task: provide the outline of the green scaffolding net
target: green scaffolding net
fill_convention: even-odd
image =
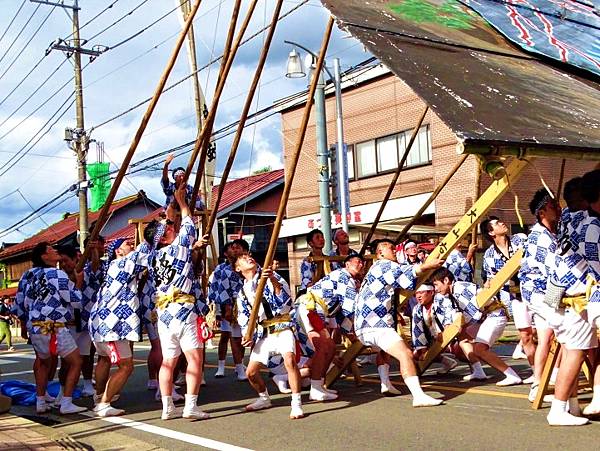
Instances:
[[[109,170],[110,163],[105,163],[92,163],[87,165],[87,171],[92,183],[91,192],[91,201],[90,210],[95,212],[101,209],[107,198],[110,191],[111,185]]]

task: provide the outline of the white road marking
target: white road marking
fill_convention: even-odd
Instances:
[[[96,416],[91,412],[84,412],[83,415],[96,419],[123,426],[128,427],[161,436],[212,449],[228,451],[250,451],[248,449],[206,438],[157,426],[152,425],[137,421],[131,420],[124,417],[112,417],[100,418]]]

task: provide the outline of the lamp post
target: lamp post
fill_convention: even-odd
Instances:
[[[325,107],[325,84],[322,73],[312,75],[320,77],[315,94],[317,153],[319,167],[319,188],[321,221],[325,242],[325,253],[329,254],[331,250],[331,209],[329,191],[329,167]],[[338,179],[338,185],[340,193],[340,197],[342,224],[343,229],[348,233],[348,223],[349,205],[347,188],[347,159],[344,153],[340,71],[339,66],[339,59],[335,58],[334,63],[334,76],[324,64],[323,68],[328,74],[335,87],[336,105],[337,151]],[[288,57],[286,78],[300,78],[306,76],[300,56],[293,48]],[[286,40],[285,43],[295,46],[307,52],[307,62],[312,67],[317,57],[315,53],[300,44]]]

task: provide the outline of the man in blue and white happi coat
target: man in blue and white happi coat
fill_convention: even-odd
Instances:
[[[504,379],[498,381],[495,385],[502,386],[518,385],[522,383],[520,376],[497,355],[491,348],[502,334],[508,321],[508,314],[503,303],[498,300],[493,300],[483,307],[478,306],[476,297],[480,289],[474,283],[455,281],[452,273],[447,268],[440,268],[433,273],[431,279],[437,292],[450,300],[454,308],[463,314],[464,324],[461,346],[471,365],[473,372],[462,379],[467,381],[488,379],[481,366],[480,359],[505,375]],[[468,346],[472,341],[472,349]]]
[[[473,277],[474,273],[473,268],[470,263],[477,248],[477,244],[470,244],[466,258],[459,249],[454,249],[452,250],[445,261],[444,266],[452,272],[457,281],[473,282]]]
[[[398,360],[403,378],[413,397],[413,407],[420,407],[441,405],[443,401],[431,397],[425,394],[421,388],[411,350],[402,339],[395,329],[397,311],[392,300],[395,289],[414,290],[418,275],[427,270],[438,268],[443,265],[443,260],[438,259],[430,263],[424,263],[416,265],[405,264],[401,265],[396,262],[395,243],[388,239],[382,239],[377,244],[375,251],[376,259],[366,275],[364,279],[356,301],[354,321],[354,326],[357,338],[365,345],[385,352]]]
[[[255,260],[248,254],[243,254],[237,258],[235,268],[241,275],[244,281],[243,286],[237,296],[238,323],[243,331],[242,345],[252,348],[247,369],[248,380],[259,396],[254,402],[246,406],[246,411],[253,411],[265,409],[271,407],[271,401],[265,384],[260,373],[260,369],[268,366],[270,358],[275,355],[281,355],[288,375],[288,380],[292,395],[290,418],[294,419],[303,418],[301,398],[301,379],[296,360],[296,342],[291,315],[292,305],[291,293],[287,282],[279,275],[270,268],[259,268]],[[257,330],[248,330],[251,313],[256,297],[260,277],[266,279],[257,316],[258,325]],[[250,339],[245,338],[250,335]]]
[[[112,398],[120,392],[133,370],[132,342],[139,340],[142,324],[142,307],[149,308],[149,306],[141,306],[138,294],[138,284],[144,271],[148,266],[148,260],[150,249],[147,243],[142,243],[135,249],[133,239],[120,238],[110,243],[107,250],[108,258],[102,285],[97,295],[97,300],[90,314],[89,327],[91,336],[97,351],[98,357],[95,374],[96,380],[96,391],[94,412],[101,417],[121,415],[125,412],[110,405]],[[119,368],[111,376],[110,369],[113,363]]]
[[[415,291],[415,296],[417,303],[412,311],[411,332],[413,351],[414,356],[416,360],[421,360],[429,348],[437,341],[441,342],[444,329],[449,325],[453,323],[455,316],[459,313],[453,306],[449,299],[440,295],[436,295],[434,287],[431,283],[425,282],[417,287]],[[458,365],[457,361],[443,354],[440,358],[443,367],[437,374],[446,374]]]
[[[32,252],[32,260],[33,268],[29,271],[26,281],[22,287],[25,291],[22,298],[21,306],[28,314],[27,323],[30,339],[39,360],[39,366],[34,366],[34,374],[36,381],[36,412],[43,413],[50,409],[45,400],[45,395],[49,376],[52,366],[52,355],[59,355],[68,366],[62,398],[60,402],[60,414],[83,412],[88,409],[72,404],[72,393],[81,369],[81,358],[75,341],[69,331],[68,326],[74,324],[73,304],[81,304],[81,291],[77,288],[82,286],[82,273],[77,273],[77,284],[73,283],[65,272],[56,268],[60,258],[57,251],[45,241],[35,246]]]
[[[495,216],[492,216],[482,222],[480,226],[481,232],[484,237],[492,245],[484,252],[483,263],[483,274],[487,285],[504,266],[507,261],[523,246],[527,236],[521,233],[510,236],[507,224]],[[518,292],[519,278],[515,276],[503,286],[499,293],[499,299],[509,310],[512,314],[515,326],[519,331],[521,346],[530,366],[534,366],[535,345],[533,341],[532,314],[528,309],[528,305],[519,298]],[[525,383],[531,383],[534,378],[529,378]]]
[[[206,327],[204,316],[208,311],[195,271],[193,259],[194,250],[205,247],[207,243],[207,236],[196,242],[196,230],[185,197],[185,187],[183,184],[174,194],[182,215],[181,227],[177,233],[170,219],[163,222],[153,221],[145,229],[144,236],[147,241],[152,241],[154,249],[150,269],[156,289],[156,310],[158,318],[158,332],[162,351],[163,359],[159,375],[159,382],[163,406],[161,418],[165,420],[178,416],[172,397],[174,371],[180,354],[183,352],[187,361],[185,402],[182,417],[193,419],[208,419],[209,414],[201,410],[197,404],[197,400],[202,378],[204,338],[203,333]]]
[[[244,348],[241,344],[241,329],[233,315],[233,307],[235,303],[235,299],[243,284],[241,277],[234,269],[235,261],[239,255],[250,250],[248,244],[244,239],[237,239],[225,244],[223,251],[226,261],[217,265],[209,278],[208,293],[208,301],[216,306],[217,312],[217,323],[221,331],[218,348],[218,367],[215,377],[220,378],[225,376],[225,365],[228,343],[231,343],[232,354],[235,366],[235,370],[238,380],[246,380],[246,370],[243,362]]]
[[[324,235],[319,229],[314,229],[306,234],[306,241],[311,250],[308,256],[302,260],[300,268],[300,290],[304,291],[314,283],[313,279],[317,270],[317,263],[310,261],[310,257],[319,256],[323,256],[323,249],[325,245]]]
[[[538,337],[538,345],[535,358],[535,381],[530,391],[529,400],[533,402],[537,394],[539,381],[548,353],[553,331],[557,340],[562,344],[564,357],[559,370],[565,374],[578,373],[582,361],[576,360],[597,343],[596,337],[590,324],[572,308],[548,305],[544,300],[553,285],[570,286],[565,290],[568,296],[585,292],[588,266],[583,257],[573,252],[569,245],[563,251],[556,236],[557,226],[561,212],[557,202],[544,188],[535,193],[529,208],[539,221],[532,227],[526,243],[524,256],[519,274],[524,301],[529,303],[530,310],[534,313]],[[552,425],[575,425],[587,423],[587,419],[578,417],[581,413],[576,395],[570,396],[573,382],[562,377],[556,381],[555,396],[547,421]]]
[[[339,323],[347,334],[352,331],[351,319],[344,317],[342,306],[346,303],[354,304],[363,274],[364,261],[362,257],[357,254],[347,255],[344,263],[344,267],[331,272],[309,288],[306,294],[301,296],[297,299],[294,317],[297,328],[298,339],[304,355],[311,357],[311,388],[309,398],[316,401],[332,400],[337,398],[336,392],[323,387],[325,374],[334,357],[336,345],[328,329],[330,322],[334,323],[336,328]]]

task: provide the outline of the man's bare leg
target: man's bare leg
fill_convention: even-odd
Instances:
[[[588,424],[588,419],[575,416],[568,412],[568,400],[573,390],[573,386],[577,381],[579,374],[585,355],[585,351],[581,350],[567,350],[563,346],[563,357],[559,371],[555,387],[555,392],[550,411],[547,417],[548,423],[551,425],[574,426]]]
[[[491,351],[490,346],[484,343],[474,342],[474,354],[480,359],[486,362],[491,366],[505,375],[505,379],[498,382],[497,385],[502,386],[515,385],[523,382],[516,372],[501,359],[495,352]]]

